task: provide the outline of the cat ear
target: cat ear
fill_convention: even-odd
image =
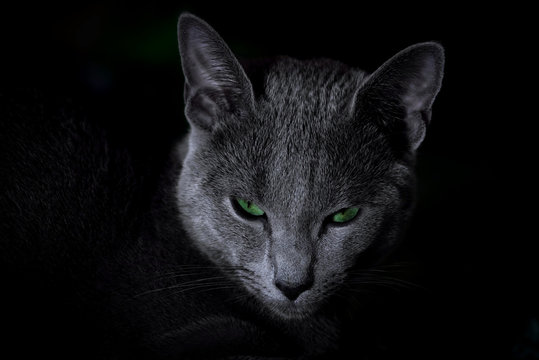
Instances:
[[[444,51],[442,46],[434,42],[426,42],[411,46],[396,54],[373,73],[361,87],[355,100],[362,104],[354,106],[360,111],[364,110],[377,117],[386,126],[393,129],[398,128],[403,129],[406,135],[408,143],[412,150],[416,150],[424,139],[426,127],[430,121],[432,105],[440,89],[443,77],[444,59]]]
[[[185,78],[185,84],[184,95],[186,108],[185,113],[188,120],[192,125],[208,130],[212,128],[216,120],[226,112],[233,112],[244,106],[253,106],[253,96],[252,87],[243,69],[226,44],[213,28],[200,18],[188,13],[184,13],[179,17],[178,28],[178,36],[181,62]]]

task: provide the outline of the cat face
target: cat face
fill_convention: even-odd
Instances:
[[[397,55],[370,76],[361,71],[330,60],[299,61],[288,58],[280,58],[265,70],[261,93],[255,93],[249,79],[224,42],[205,22],[191,15],[182,15],[179,26],[180,49],[186,82],[186,115],[191,125],[187,152],[178,184],[178,202],[184,225],[195,243],[213,262],[227,269],[235,279],[273,314],[285,318],[300,318],[313,313],[337,290],[346,283],[348,269],[354,266],[359,255],[374,246],[389,249],[396,243],[412,207],[414,183],[413,166],[414,152],[423,138],[432,103],[440,85],[443,57],[441,48],[435,44],[416,45]]]

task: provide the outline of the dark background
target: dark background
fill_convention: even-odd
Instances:
[[[536,211],[534,171],[536,166],[533,125],[537,116],[527,109],[534,107],[531,57],[533,48],[529,9],[514,7],[474,9],[453,4],[413,8],[408,6],[342,6],[333,2],[322,5],[306,4],[291,9],[292,3],[267,2],[235,7],[198,2],[147,2],[143,4],[96,1],[69,5],[24,3],[1,10],[1,80],[3,86],[35,86],[72,98],[86,107],[90,116],[124,139],[134,152],[163,156],[168,148],[186,129],[182,106],[182,76],[176,38],[177,16],[186,9],[208,21],[221,35],[239,57],[259,57],[282,54],[301,58],[330,57],[372,72],[394,53],[415,42],[437,40],[446,48],[446,71],[442,89],[433,108],[433,120],[419,154],[419,205],[410,233],[410,246],[424,264],[426,281],[436,295],[436,302],[431,305],[440,317],[440,336],[454,338],[455,346],[478,356],[490,354],[506,358],[539,358],[539,298],[537,294],[539,269],[534,228]]]

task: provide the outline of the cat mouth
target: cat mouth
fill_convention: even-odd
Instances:
[[[266,302],[267,305],[274,314],[284,319],[291,320],[301,320],[309,317],[313,315],[316,311],[318,307],[316,303],[311,303],[306,301],[302,301],[298,302],[297,301],[281,300],[273,300],[268,303]]]

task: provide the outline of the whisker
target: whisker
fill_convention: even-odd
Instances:
[[[388,281],[384,281],[377,279],[374,279],[370,280],[362,280],[353,282],[352,284],[357,286],[358,285],[363,285],[367,286],[372,285],[384,287],[394,290],[402,289],[403,288],[408,289],[412,288],[410,286],[399,283]],[[358,290],[353,288],[352,288],[349,290]]]
[[[206,289],[206,291],[210,291],[213,290],[232,289],[236,289],[236,286],[235,286],[228,284],[225,286],[221,286],[219,285],[224,285],[226,283],[209,283],[207,284],[202,284],[196,285],[176,291],[170,294],[171,295],[178,295],[195,290],[200,289]],[[204,292],[206,292],[204,291],[196,291],[198,292],[194,292],[194,294],[198,294]]]
[[[237,289],[237,287],[236,286],[228,285],[226,286],[222,286],[213,288],[209,288],[203,289],[199,291],[195,292],[196,294],[205,293],[204,292],[220,290],[231,289]]]
[[[134,296],[134,298],[138,298],[138,297],[158,292],[161,292],[167,290],[171,290],[183,287],[194,284],[207,282],[210,283],[212,279],[213,280],[220,279],[227,279],[226,277],[222,276],[214,276],[216,277],[211,277],[192,280],[193,281],[189,281],[182,283],[178,283],[173,285],[155,289],[152,289],[138,294]]]
[[[230,299],[228,299],[225,301],[232,303],[238,303],[242,300],[247,299],[251,299],[252,297],[252,295],[247,293],[248,294],[239,295],[234,297]]]
[[[246,271],[247,270],[240,266],[209,266],[187,265],[180,265],[178,266],[170,267],[170,270],[168,271],[151,275],[148,276],[163,276],[172,275],[180,273],[184,273],[187,271],[191,271],[196,274],[198,270],[205,270],[203,271],[212,270],[222,271],[237,270],[242,270]]]
[[[428,291],[428,289],[422,285],[406,280],[392,276],[382,275],[373,276],[369,274],[364,274],[359,278],[351,279],[351,282],[367,280],[372,281],[382,281],[404,287],[413,288]]]

